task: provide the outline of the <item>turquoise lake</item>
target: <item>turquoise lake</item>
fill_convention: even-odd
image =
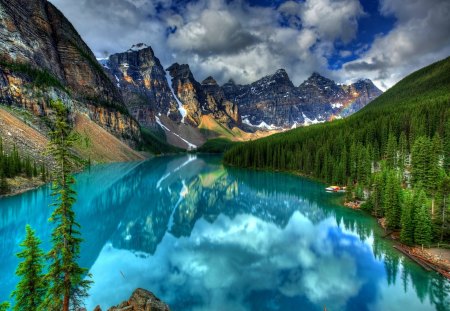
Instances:
[[[168,303],[173,311],[200,310],[224,311],[233,310],[323,310],[325,305],[329,311],[348,310],[408,310],[450,310],[450,282],[433,272],[427,272],[393,249],[391,242],[381,238],[385,232],[376,225],[376,220],[363,213],[340,206],[342,195],[326,193],[322,184],[292,175],[224,168],[220,157],[186,155],[151,159],[144,162],[99,165],[77,175],[78,199],[75,208],[83,236],[81,265],[89,269],[94,281],[86,306],[91,311],[98,303],[104,309],[127,299],[136,287],[146,288]],[[18,262],[16,257],[26,224],[31,224],[43,241],[43,248],[48,251],[52,226],[47,222],[51,212],[49,186],[16,196],[0,199],[0,301],[7,300],[17,281],[14,272]]]

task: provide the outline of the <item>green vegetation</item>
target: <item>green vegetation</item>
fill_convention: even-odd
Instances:
[[[165,135],[163,131],[158,132],[149,130],[145,128],[141,128],[142,142],[140,148],[141,150],[149,152],[156,154],[177,153],[182,152],[183,150],[174,146],[170,145],[165,141],[164,136]]]
[[[49,176],[47,167],[43,164],[39,165],[34,160],[32,161],[29,156],[24,157],[20,155],[18,151],[14,145],[12,149],[9,153],[4,150],[2,138],[0,136],[0,195],[5,194],[9,192],[10,188],[7,181],[7,178],[13,178],[17,176],[23,176],[27,178],[35,178],[39,176],[44,182],[48,180]]]
[[[81,299],[87,296],[87,292],[92,281],[84,278],[88,270],[80,267],[77,262],[80,252],[80,245],[82,241],[80,237],[79,226],[75,219],[75,214],[72,208],[76,198],[76,194],[72,187],[75,181],[71,173],[75,166],[80,160],[71,153],[76,138],[66,120],[67,116],[67,111],[61,101],[52,102],[52,107],[56,113],[56,118],[54,129],[50,134],[51,138],[49,149],[50,154],[54,157],[56,164],[55,180],[52,189],[52,195],[55,199],[54,208],[50,221],[56,225],[52,233],[52,248],[47,256],[50,262],[46,279],[48,285],[44,300],[40,306],[40,310],[61,310],[66,311],[70,309],[77,309],[82,303]]]
[[[0,67],[6,68],[11,70],[11,71],[24,74],[30,78],[33,86],[40,87],[55,87],[64,91],[67,92],[67,91],[61,82],[57,78],[47,71],[33,68],[31,65],[22,63],[12,62],[8,62],[4,60],[0,59]]]
[[[14,311],[35,311],[42,302],[46,290],[46,286],[43,272],[44,266],[44,254],[40,247],[41,241],[36,237],[34,232],[28,224],[26,227],[26,235],[24,241],[19,245],[24,249],[16,255],[23,260],[18,266],[16,273],[21,279],[10,297],[14,297],[16,302],[13,308]]]
[[[0,304],[0,311],[7,311],[9,309],[10,305],[8,302],[3,302],[1,303]]]
[[[75,181],[71,173],[81,160],[72,153],[72,147],[78,137],[67,123],[67,110],[61,101],[55,101],[50,104],[57,115],[50,134],[49,152],[56,162],[56,168],[54,174],[55,178],[52,189],[53,204],[54,210],[49,221],[55,224],[51,237],[52,247],[46,256],[40,248],[41,243],[30,226],[26,225],[26,236],[21,245],[23,249],[17,256],[23,260],[17,268],[16,273],[21,279],[10,296],[16,300],[13,310],[40,310],[61,311],[78,310],[83,303],[82,299],[87,296],[87,292],[92,282],[89,278],[85,279],[88,270],[80,267],[77,262],[80,252],[80,245],[82,241],[80,237],[79,226],[75,219],[75,214],[72,208],[76,198],[76,194],[72,187]],[[0,305],[0,311],[9,309],[9,304],[5,303]],[[48,267],[44,267],[44,259],[47,259],[49,263]]]
[[[450,57],[411,74],[360,111],[346,119],[297,129],[258,140],[235,146],[224,155],[224,162],[229,165],[249,168],[291,171],[297,171],[330,183],[336,183],[349,186],[348,199],[366,200],[362,207],[378,217],[386,217],[386,226],[390,229],[401,229],[401,239],[408,244],[416,243],[426,245],[434,241],[450,241],[449,177],[450,173]]]
[[[204,153],[223,153],[231,148],[238,143],[237,143],[225,138],[218,138],[214,139],[209,139],[206,143],[196,150],[197,152]]]

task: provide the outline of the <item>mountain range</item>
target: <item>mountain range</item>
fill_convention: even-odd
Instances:
[[[165,70],[151,48],[142,42],[122,53],[118,53],[100,61],[112,79],[116,81],[124,96],[127,107],[134,117],[144,127],[155,128],[159,125],[164,129],[167,135],[178,134],[181,141],[180,147],[189,147],[188,140],[200,145],[205,135],[196,131],[196,129],[208,128],[208,121],[229,130],[236,129],[252,134],[258,130],[284,130],[289,128],[317,123],[347,116],[359,110],[382,93],[368,78],[349,85],[341,85],[315,72],[299,86],[294,86],[286,71],[282,69],[255,82],[247,85],[240,85],[231,80],[221,86],[210,76],[200,82],[196,80],[188,64],[173,64]],[[177,129],[176,124],[187,124],[192,135],[185,135],[187,130]],[[231,134],[231,139],[236,139],[237,134]],[[220,132],[212,136],[221,136]]]
[[[212,76],[198,82],[187,64],[173,64],[165,69],[150,46],[140,43],[123,52],[111,55],[106,59],[97,59],[72,25],[56,7],[44,0],[0,0],[0,23],[5,26],[0,28],[0,103],[4,121],[0,125],[0,133],[22,149],[31,150],[36,154],[43,150],[48,135],[53,114],[48,101],[58,98],[71,109],[70,119],[75,129],[85,140],[76,148],[80,154],[97,161],[124,160],[142,158],[133,150],[144,149],[149,140],[159,141],[159,148],[166,143],[185,149],[197,148],[211,138],[222,137],[232,140],[250,140],[288,129],[348,116],[363,107],[382,93],[370,80],[361,80],[349,85],[340,85],[316,73],[298,86],[294,86],[286,71],[282,69],[257,81],[247,85],[236,84],[231,80],[220,86]],[[5,129],[12,124],[22,124],[22,131],[9,131]],[[40,144],[29,138],[37,135],[43,136]],[[155,153],[161,150],[146,149]]]

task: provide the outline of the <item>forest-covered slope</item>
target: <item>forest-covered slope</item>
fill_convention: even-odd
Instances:
[[[224,154],[224,162],[229,165],[251,168],[296,171],[329,182],[349,185],[351,190],[348,195],[349,200],[355,196],[368,202],[363,206],[379,217],[387,217],[387,228],[398,229],[403,228],[401,215],[409,195],[414,196],[415,207],[406,213],[413,223],[417,223],[418,214],[433,221],[433,232],[428,235],[425,242],[432,240],[450,238],[448,219],[450,160],[450,57],[415,72],[402,80],[363,109],[348,118],[328,123],[305,127],[236,146]],[[413,232],[422,228],[409,228],[409,238],[403,240],[410,243],[415,242],[421,244],[419,231],[416,239]],[[398,190],[395,194],[387,190],[393,187]],[[420,213],[422,205],[426,207],[426,213]]]

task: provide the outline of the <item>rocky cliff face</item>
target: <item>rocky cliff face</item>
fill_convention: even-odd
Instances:
[[[172,79],[172,87],[183,106],[186,111],[186,119],[192,126],[200,126],[202,115],[211,115],[220,123],[230,127],[240,124],[240,117],[237,105],[226,99],[223,90],[212,77],[206,78],[201,84],[196,81],[188,65],[175,63],[167,69]]]
[[[161,113],[166,115],[174,121],[181,121],[181,115],[179,111],[177,102],[173,95],[166,78],[166,74],[159,60],[154,54],[153,50],[145,44],[141,43],[134,46],[124,53],[118,53],[110,56],[107,60],[102,62],[106,70],[111,74],[111,78],[117,82],[117,86],[121,89],[126,105],[133,116],[142,126],[153,128],[157,126],[156,119],[156,114]]]
[[[133,145],[140,140],[140,129],[136,121],[131,118],[124,104],[121,94],[100,66],[89,48],[83,41],[69,21],[50,3],[44,0],[0,0],[0,79],[0,103],[23,107],[41,117],[51,117],[52,113],[48,105],[50,99],[60,98],[70,108],[72,112],[83,113],[111,133]]]
[[[350,85],[338,85],[333,81],[315,73],[298,87],[294,86],[284,70],[280,69],[274,74],[263,78],[249,85],[237,85],[231,80],[222,87],[226,98],[236,103],[239,107],[243,123],[252,126],[271,128],[284,128],[326,121],[331,119],[344,117],[360,109],[381,94],[380,90],[376,88],[370,80],[362,80]]]

